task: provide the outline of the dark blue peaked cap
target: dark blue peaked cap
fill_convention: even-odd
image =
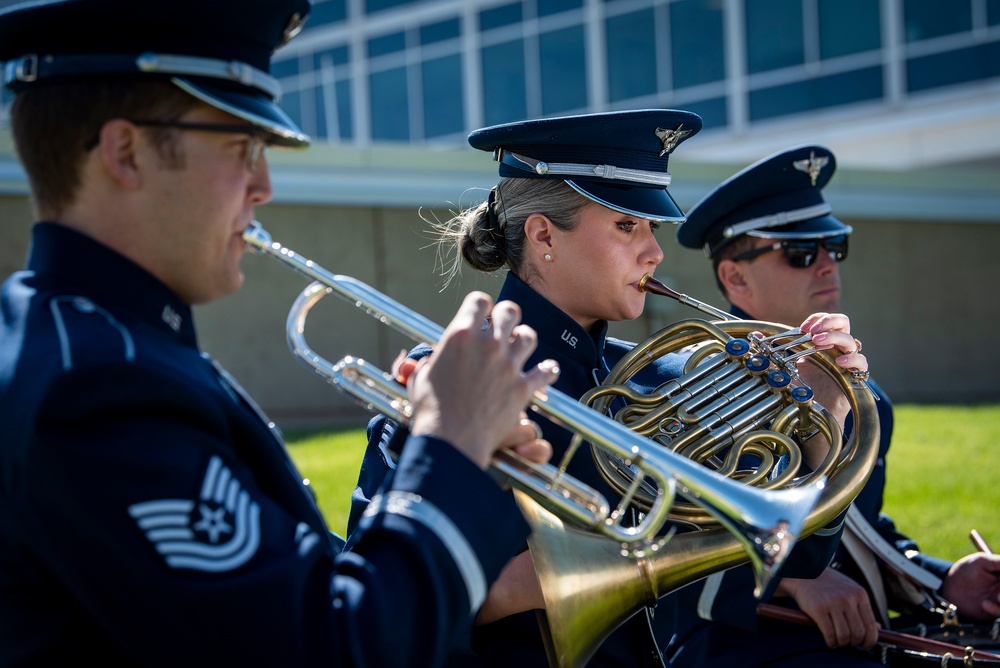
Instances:
[[[248,121],[272,134],[274,143],[294,147],[307,146],[309,139],[279,107],[280,86],[269,74],[271,54],[299,31],[310,10],[309,0],[50,0],[17,4],[0,11],[0,61],[5,61],[4,83],[16,92],[44,84],[91,79],[131,78],[140,79],[158,78],[170,81],[203,102]]]
[[[821,191],[833,175],[836,167],[835,157],[828,148],[817,145],[806,145],[787,149],[754,163],[723,182],[688,211],[687,220],[677,229],[677,238],[682,247],[703,248],[710,257],[743,235],[766,238],[787,239],[793,238],[808,239],[850,233],[853,229],[831,215],[831,207],[823,199]]]
[[[698,115],[686,111],[652,109],[612,112],[526,121],[493,126],[474,131],[467,139],[474,148],[495,153],[500,177],[561,179],[584,196],[611,209],[642,218],[671,222],[683,221],[683,213],[666,190],[671,180],[667,168],[669,155],[677,145],[700,130],[703,122]]]

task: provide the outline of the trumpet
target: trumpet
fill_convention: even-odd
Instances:
[[[559,665],[575,665],[587,661],[606,634],[634,613],[670,591],[649,578],[647,558],[669,543],[659,538],[677,493],[698,506],[729,532],[743,555],[736,563],[749,560],[754,570],[757,595],[764,591],[787,557],[823,492],[826,481],[821,477],[807,485],[779,490],[762,490],[733,480],[655,443],[609,417],[550,387],[534,395],[531,408],[574,433],[574,444],[584,441],[634,472],[634,480],[626,486],[614,511],[599,492],[564,473],[577,448],[573,444],[559,465],[538,465],[502,452],[493,460],[494,473],[506,478],[515,489],[524,514],[539,537],[552,532],[542,524],[556,524],[563,533],[583,536],[612,547],[636,593],[622,611],[607,615],[612,626],[593,632],[587,619],[583,624],[589,637],[582,643],[576,630],[581,625],[570,619],[576,604],[551,603],[560,610],[548,632],[556,647],[549,654]],[[297,359],[339,389],[351,395],[369,410],[381,412],[405,423],[410,418],[406,389],[389,375],[358,359],[348,356],[334,365],[311,349],[303,336],[308,312],[319,300],[333,292],[377,319],[417,342],[438,343],[444,329],[353,277],[334,274],[276,242],[256,220],[244,233],[244,240],[252,251],[265,254],[313,281],[292,304],[286,324],[289,347]],[[549,611],[551,596],[545,575],[546,547],[536,545],[534,536],[530,543]],[[621,523],[640,489],[646,490],[639,523],[628,527]],[[725,551],[731,555],[732,545],[726,544]]]

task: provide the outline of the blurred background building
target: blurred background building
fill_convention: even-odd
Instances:
[[[337,272],[357,277],[443,324],[469,289],[495,290],[500,280],[478,279],[472,271],[443,290],[429,223],[482,200],[497,178],[490,156],[469,149],[464,138],[477,127],[528,118],[631,108],[678,107],[702,114],[706,128],[671,156],[672,194],[687,208],[722,180],[753,161],[798,143],[822,143],[836,152],[839,170],[825,193],[837,216],[856,227],[849,258],[843,266],[844,303],[879,381],[896,401],[965,403],[1000,400],[1000,364],[984,345],[999,327],[1000,169],[1000,0],[375,0],[316,0],[306,30],[277,54],[272,72],[284,87],[282,105],[316,141],[306,153],[269,152],[275,197],[258,215],[275,238]],[[240,294],[199,310],[201,345],[225,363],[278,422],[292,427],[362,421],[365,414],[292,362],[283,341],[285,314],[302,284],[296,276],[262,258],[245,259],[248,285]],[[345,304],[318,307],[309,336],[315,348],[335,360],[349,352],[385,366],[408,342]],[[31,216],[25,181],[5,132],[0,138],[0,268],[5,275],[22,264]],[[675,246],[671,229],[660,231],[666,259],[657,274],[682,292],[716,304],[721,302],[703,255]],[[641,320],[615,326],[613,333],[636,340],[693,311],[652,297]]]

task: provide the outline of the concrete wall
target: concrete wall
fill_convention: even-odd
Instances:
[[[996,286],[1000,284],[1000,224],[929,221],[869,220],[840,216],[855,227],[849,260],[843,265],[844,310],[851,315],[855,333],[862,339],[875,377],[897,402],[979,402],[1000,400],[1000,360],[987,348],[1000,323]],[[467,291],[480,288],[495,294],[500,282],[467,269],[459,282],[440,292],[440,279],[434,274],[435,252],[417,207],[383,207],[276,203],[259,208],[258,217],[276,240],[335,272],[358,278],[438,323],[445,324]],[[203,348],[221,361],[245,386],[274,420],[287,429],[325,425],[364,424],[367,414],[292,358],[285,343],[285,319],[292,302],[308,282],[269,258],[249,256],[242,262],[248,280],[242,292],[197,310],[198,331]],[[387,368],[395,354],[412,343],[333,295],[315,307],[305,333],[314,350],[334,361],[350,353]],[[723,307],[703,254],[673,246],[671,229],[662,230],[661,239],[667,257],[657,274],[679,291]],[[5,276],[23,265],[32,215],[26,195],[0,195],[0,275]],[[697,312],[662,298],[650,297],[646,314],[638,321],[613,325],[613,334],[637,341],[672,320],[697,316]],[[450,213],[443,208],[422,215],[446,218]]]

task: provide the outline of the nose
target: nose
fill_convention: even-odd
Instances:
[[[270,200],[273,193],[266,156],[262,156],[248,183],[248,198],[251,204],[256,205],[264,204]]]
[[[641,257],[644,262],[650,264],[654,267],[661,263],[664,258],[664,254],[653,232],[652,225],[648,229],[649,231],[646,246]]]
[[[815,262],[817,275],[826,275],[839,273],[839,264],[835,258],[835,254],[823,248],[819,252]]]

